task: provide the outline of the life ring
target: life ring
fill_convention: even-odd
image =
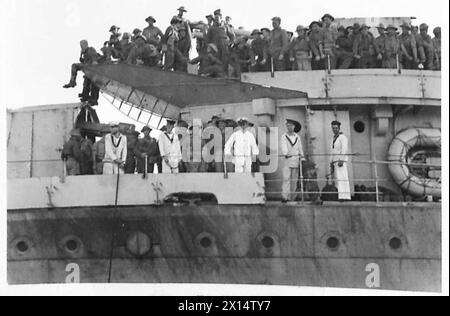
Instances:
[[[421,197],[432,196],[436,198],[441,198],[441,178],[436,178],[419,176],[413,171],[409,164],[413,163],[414,153],[420,151],[427,153],[437,152],[441,152],[441,130],[430,128],[412,128],[404,131],[398,134],[391,144],[388,153],[388,161],[394,163],[389,165],[389,169],[392,176],[401,189],[412,196],[417,197]]]

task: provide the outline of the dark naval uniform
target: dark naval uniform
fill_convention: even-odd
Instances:
[[[70,176],[80,175],[80,162],[82,156],[80,146],[81,148],[80,140],[73,136],[72,136],[69,141],[64,144],[62,153],[61,158],[66,161],[66,165],[67,175]]]
[[[157,140],[149,136],[138,140],[137,144],[134,151],[135,155],[137,159],[137,170],[140,174],[144,173],[145,169],[145,159],[143,156],[145,153],[147,156],[147,173],[153,173],[155,164],[161,164],[161,157],[159,148]]]

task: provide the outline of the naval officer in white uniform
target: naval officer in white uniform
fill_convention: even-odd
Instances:
[[[302,128],[301,124],[297,121],[288,119],[286,123],[287,132],[282,135],[280,143],[282,155],[285,157],[285,165],[283,169],[282,201],[285,203],[289,201],[295,200],[295,197],[299,180],[300,169],[300,161],[305,161],[302,143],[299,135],[298,134]]]
[[[235,173],[252,173],[252,165],[253,157],[259,156],[259,149],[257,145],[255,137],[249,129],[250,126],[248,118],[240,118],[237,122],[239,126],[238,130],[231,135],[230,139],[226,142],[225,147],[225,155],[229,157],[232,156],[233,158],[233,162],[235,165]]]
[[[341,123],[335,120],[332,124],[332,128],[334,135],[333,140],[331,146],[331,160],[330,158],[331,174],[333,175],[336,187],[337,187],[339,195],[339,201],[351,201],[351,194],[349,178],[348,173],[348,139],[341,131]]]
[[[179,173],[179,165],[182,159],[181,147],[178,135],[174,133],[175,121],[167,121],[167,128],[165,132],[161,133],[158,141],[160,152],[163,162],[162,161],[163,167],[162,173]]]
[[[110,123],[111,133],[105,136],[105,157],[103,161],[103,174],[106,175],[124,174],[124,170],[126,161],[127,153],[127,138],[120,133],[119,124],[118,122],[114,122]]]

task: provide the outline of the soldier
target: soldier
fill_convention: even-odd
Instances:
[[[242,37],[237,39],[237,43],[232,47],[231,52],[231,65],[233,68],[233,73],[232,77],[241,78],[241,74],[249,72],[249,68],[251,61],[250,47],[247,43],[249,39],[246,37]]]
[[[220,8],[214,12],[214,24],[209,28],[206,40],[207,44],[214,44],[217,48],[219,53],[219,57],[222,63],[224,73],[228,75],[228,68],[230,60],[230,54],[229,47],[230,43],[234,42],[235,36],[234,32],[223,23],[222,18],[222,14]]]
[[[155,164],[158,164],[161,159],[158,141],[150,136],[152,129],[146,125],[141,131],[144,135],[143,139],[139,139],[135,148],[135,155],[137,159],[137,170],[139,174],[143,174],[145,170],[145,161],[147,157],[147,172],[151,174],[154,173]]]
[[[336,47],[335,51],[336,57],[336,65],[338,69],[348,69],[352,65],[353,59],[353,46],[352,41],[348,38],[347,31],[342,25],[338,30],[338,37],[336,41]]]
[[[235,167],[235,173],[252,173],[252,162],[259,154],[259,149],[256,143],[255,136],[247,129],[250,127],[248,118],[241,118],[237,120],[239,127],[237,131],[231,135],[230,139],[226,142],[225,149],[225,155],[228,157],[232,157]]]
[[[160,61],[161,56],[156,47],[150,44],[146,44],[146,38],[142,35],[135,38],[135,44],[128,55],[127,63],[133,65],[142,65],[150,67],[154,67],[158,65]]]
[[[347,201],[351,200],[351,193],[347,166],[348,162],[348,139],[341,131],[341,123],[335,120],[332,124],[332,128],[334,136],[333,141],[331,145],[331,160],[330,158],[331,173],[334,177],[335,183],[338,189],[340,201]]]
[[[68,176],[73,176],[80,175],[80,166],[81,156],[82,156],[80,147],[82,146],[80,142],[82,137],[80,131],[77,129],[73,129],[70,133],[71,138],[64,144],[63,149],[61,156],[62,160],[66,160],[66,170]]]
[[[110,31],[111,35],[109,40],[110,54],[114,59],[119,59],[120,57],[120,53],[121,49],[120,42],[121,35],[120,31],[120,27],[114,25],[110,27]]]
[[[335,47],[338,34],[337,30],[331,25],[334,21],[334,17],[329,14],[325,14],[322,18],[323,25],[321,34],[320,43],[322,47],[325,60],[325,65],[329,64],[327,65],[332,69],[336,69],[337,60],[335,52]]]
[[[399,38],[401,45],[401,49],[402,53],[401,58],[401,62],[404,69],[417,69],[418,63],[418,57],[417,44],[414,36],[410,34],[411,26],[406,22],[401,25],[402,33]]]
[[[80,175],[92,175],[94,174],[93,165],[93,145],[92,141],[83,137],[82,138],[80,142],[80,151],[81,155],[80,160],[79,166],[80,164]]]
[[[423,41],[420,34],[419,33],[419,27],[417,26],[411,26],[411,33],[414,38],[416,42],[417,53],[418,55],[418,59],[415,66],[417,65],[418,67],[423,69],[423,66],[426,62],[426,55]]]
[[[178,17],[173,17],[170,23],[171,24],[167,29],[163,37],[162,42],[162,51],[165,55],[164,70],[172,71],[175,65],[175,60],[177,45],[179,38],[178,32],[178,28],[181,22]]]
[[[251,34],[253,41],[251,42],[250,51],[251,62],[250,71],[253,72],[261,72],[269,70],[267,62],[268,56],[268,42],[263,37],[262,31],[255,29]]]
[[[214,21],[214,16],[210,14],[206,16],[207,22],[206,24],[202,22],[200,22],[199,26],[196,28],[199,28],[201,32],[202,36],[197,37],[197,51],[199,55],[203,53],[206,53],[208,43],[207,42],[207,35],[210,27],[213,25]]]
[[[291,60],[290,54],[289,50],[284,54],[285,68],[287,70],[292,70],[294,66],[294,61]],[[289,47],[292,43],[294,39],[294,33],[290,31],[287,31]]]
[[[436,70],[441,70],[441,29],[440,27],[436,27],[433,31],[433,32],[435,36],[432,40],[434,49],[434,65],[433,69]]]
[[[185,28],[186,29],[187,37],[190,39],[192,39],[192,32],[190,24],[190,21],[184,17],[184,14],[188,12],[183,5],[178,10],[178,14],[177,16],[179,19],[181,23]]]
[[[98,63],[99,56],[97,52],[94,47],[90,47],[87,40],[80,41],[81,52],[80,59],[80,63],[76,63],[72,65],[70,82],[62,87],[67,88],[73,88],[77,86],[76,80],[77,78],[77,73],[81,70],[83,65],[94,65]]]
[[[202,156],[205,161],[206,171],[209,172],[223,172],[223,167],[220,160],[223,158],[223,154],[219,151],[222,144],[218,142],[218,136],[220,131],[218,128],[218,123],[221,119],[221,115],[214,115],[208,123],[203,131],[202,136]]]
[[[120,42],[121,49],[120,56],[120,62],[127,62],[129,54],[135,45],[132,41],[131,43],[131,34],[129,33],[124,33]]]
[[[103,174],[105,175],[124,174],[124,170],[127,156],[127,138],[120,133],[119,123],[117,122],[110,123],[111,133],[105,136],[105,157],[103,161]]]
[[[105,132],[104,131],[102,139],[94,144],[93,149],[93,164],[94,174],[99,175],[103,174],[103,161],[105,157],[105,141],[106,135],[109,133]]]
[[[289,57],[293,65],[292,70],[307,71],[312,70],[311,61],[311,54],[316,56],[320,53],[317,50],[316,46],[312,45],[312,44],[307,36],[307,28],[299,24],[296,29],[298,36],[294,39],[290,45],[289,50]]]
[[[188,72],[188,66],[190,52],[192,44],[191,38],[189,37],[185,26],[181,25],[178,30],[179,34],[179,40],[177,44],[177,50],[175,58],[175,64],[174,71]]]
[[[384,45],[386,37],[386,30],[385,26],[381,23],[376,27],[378,32],[379,36],[375,38],[375,42],[378,48],[380,53],[382,53],[384,50]],[[377,68],[382,68],[382,59],[377,59]]]
[[[132,42],[134,43],[137,37],[142,35],[142,30],[138,29],[140,28],[135,28],[133,31],[133,35],[131,39]]]
[[[230,28],[232,29],[234,28],[232,24],[231,25],[232,18],[229,16],[228,15],[225,19],[225,25]]]
[[[382,56],[372,34],[369,33],[369,29],[371,28],[364,24],[361,27],[360,34],[356,38],[353,47],[354,56],[358,61],[358,68],[364,69],[369,68],[376,68],[376,60],[382,60]]]
[[[310,24],[309,29],[310,29],[309,38],[311,45],[315,48],[311,50],[313,51],[312,68],[314,70],[319,70],[324,69],[324,65],[323,61],[324,57],[322,49],[321,40],[321,23],[316,21],[314,21]]]
[[[136,131],[132,131],[132,132],[127,134],[126,136],[127,140],[127,153],[125,165],[125,174],[134,174],[136,170],[136,162],[135,151],[140,133]]]
[[[161,44],[161,41],[164,35],[160,29],[154,25],[156,21],[154,17],[150,16],[145,20],[148,24],[148,27],[144,28],[142,35],[147,39],[147,43],[155,46],[159,48],[160,48]]]
[[[382,62],[382,67],[389,69],[395,69],[399,67],[398,62],[399,64],[399,54],[401,51],[401,45],[400,41],[397,36],[397,28],[392,25],[388,25],[386,29],[387,33],[382,46],[382,53],[383,57]]]
[[[99,59],[99,63],[106,64],[110,64],[112,63],[111,48],[109,41],[105,41],[107,42],[104,42],[103,46],[100,51],[101,51],[102,55]]]
[[[167,130],[160,135],[158,142],[161,155],[163,163],[163,173],[179,173],[179,165],[182,159],[182,156],[180,142],[178,136],[174,133],[175,121],[168,120],[166,126]]]
[[[297,185],[299,180],[299,175],[300,161],[304,159],[304,155],[302,143],[299,134],[302,128],[301,124],[295,120],[287,119],[286,124],[287,132],[281,136],[281,154],[286,158],[283,170],[283,178],[282,199],[283,203],[295,200],[294,196],[297,189]]]
[[[271,30],[268,28],[262,28],[261,30],[264,41],[265,39],[268,43],[270,42],[271,34]]]
[[[272,19],[273,31],[272,29],[269,45],[269,57],[273,59],[274,70],[279,71],[285,71],[285,64],[284,57],[287,52],[289,48],[289,43],[287,33],[284,29],[281,28],[281,17],[275,17]]]
[[[201,126],[189,126],[190,148],[188,160],[185,164],[186,172],[189,173],[202,173],[207,171],[206,164],[202,162],[202,149],[201,144],[202,134],[202,130]],[[194,133],[198,131],[198,134],[194,134]],[[200,142],[198,144],[194,142]]]
[[[431,37],[428,33],[429,26],[424,23],[419,26],[420,31],[420,35],[422,44],[424,48],[425,55],[424,66],[426,70],[433,70],[434,55],[434,51],[433,42]]]
[[[215,78],[221,78],[225,77],[224,67],[222,62],[219,58],[219,51],[215,44],[210,43],[207,48],[207,52],[194,59],[189,63],[196,64],[200,63],[199,70],[199,74],[203,76]]]
[[[220,131],[221,135],[221,143],[220,148],[215,147],[216,151],[214,153],[215,159],[214,164],[214,171],[220,173],[225,172],[225,165],[227,172],[234,172],[234,167],[232,163],[226,161],[225,156],[225,149],[226,143],[231,135],[227,134],[227,127],[231,127],[229,124],[232,120],[220,117],[213,121],[215,126]]]

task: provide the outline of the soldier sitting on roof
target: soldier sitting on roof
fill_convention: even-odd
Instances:
[[[108,41],[106,41],[101,49],[102,55],[99,60],[99,63],[105,64],[109,64],[112,63],[112,59],[110,42]]]
[[[159,62],[160,62],[161,56],[157,49],[154,45],[150,44],[146,44],[146,37],[142,36],[137,36],[135,40],[135,44],[128,55],[127,63],[133,65],[142,65],[152,67],[158,66]]]
[[[84,40],[83,39],[80,43],[81,50],[80,63],[76,63],[72,65],[70,82],[62,87],[67,88],[72,88],[76,87],[77,83],[76,82],[77,76],[77,72],[81,70],[83,65],[90,65],[97,64],[98,62],[99,56],[94,47],[89,47],[88,41]]]
[[[217,78],[223,78],[225,75],[222,61],[219,58],[219,50],[215,44],[209,44],[207,48],[207,52],[194,59],[189,63],[196,64],[200,63],[199,74],[203,76]]]
[[[132,41],[131,43],[131,34],[129,33],[124,33],[121,40],[120,41],[121,50],[120,53],[120,62],[127,62],[129,54],[135,45]]]
[[[143,35],[142,32],[143,31],[138,28],[135,28],[132,33],[133,35],[131,39],[132,40],[130,41],[134,43],[136,38],[141,35]]]

